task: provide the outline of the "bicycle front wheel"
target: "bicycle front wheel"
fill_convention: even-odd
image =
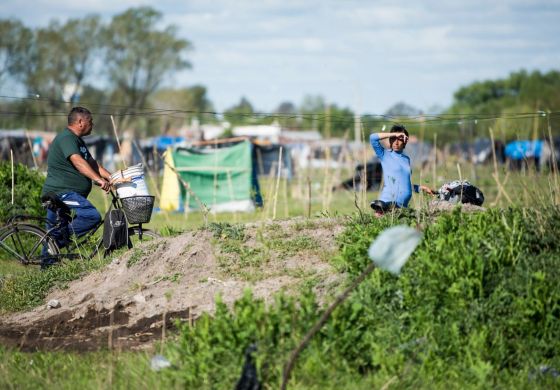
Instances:
[[[43,247],[46,245],[48,254],[58,259],[59,249],[54,239],[47,235],[46,231],[38,226],[18,223],[5,228],[0,234],[0,259],[5,260],[16,260],[25,265],[41,265]]]
[[[128,235],[133,248],[134,247],[144,242],[148,242],[161,237],[158,233],[148,229],[141,229],[137,226],[128,228]]]

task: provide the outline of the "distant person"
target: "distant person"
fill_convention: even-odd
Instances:
[[[81,237],[96,226],[101,220],[101,216],[97,210],[87,199],[92,187],[92,180],[106,192],[110,189],[111,174],[94,159],[89,152],[82,138],[92,133],[93,125],[92,113],[87,109],[82,107],[73,107],[68,116],[68,126],[56,136],[50,147],[47,159],[48,172],[42,191],[42,198],[46,197],[60,201],[75,213],[74,219],[65,214],[63,218],[63,226],[53,233],[59,247],[65,247],[69,242],[71,233]],[[56,224],[56,213],[48,208],[47,213],[47,228],[49,229]],[[44,249],[43,269],[55,262],[46,255],[46,249]]]
[[[393,125],[390,133],[373,133],[370,137],[370,142],[375,152],[381,163],[383,175],[383,186],[381,190],[379,200],[372,201],[371,206],[375,211],[376,215],[380,215],[389,210],[395,208],[403,208],[407,207],[412,196],[413,187],[416,192],[423,191],[430,194],[434,194],[433,190],[425,186],[411,185],[411,167],[410,158],[403,153],[409,138],[408,130],[402,125]],[[381,140],[388,140],[388,150],[382,145]]]

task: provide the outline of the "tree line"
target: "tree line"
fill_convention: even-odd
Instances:
[[[133,128],[141,135],[160,134],[188,123],[195,117],[202,124],[224,120],[233,125],[267,124],[276,123],[285,128],[321,131],[326,136],[354,138],[356,116],[352,109],[327,102],[322,96],[307,95],[299,105],[286,101],[282,102],[272,112],[262,113],[245,97],[222,113],[216,113],[203,85],[174,88],[164,87],[178,72],[191,68],[187,55],[193,46],[191,42],[179,37],[176,25],[162,25],[163,14],[150,7],[135,7],[125,11],[104,22],[97,14],[62,22],[54,20],[47,27],[31,28],[14,19],[0,19],[0,90],[7,91],[23,88],[27,97],[20,99],[0,99],[0,128],[40,128],[54,131],[64,125],[64,116],[70,106],[79,102],[95,111],[98,128],[110,132],[112,114],[119,129]],[[559,117],[554,114],[536,120],[534,116],[518,117],[517,113],[553,112],[560,109],[560,72],[554,70],[547,72],[519,70],[502,79],[478,81],[462,87],[455,92],[451,106],[438,112],[439,116],[423,115],[422,111],[400,101],[381,115],[358,117],[364,133],[394,122],[403,122],[414,130],[438,132],[442,140],[457,138],[457,134],[487,137],[490,127],[504,138],[513,138],[519,130],[545,131],[550,123],[554,133],[560,127]],[[21,95],[14,92],[2,95]]]
[[[4,116],[13,116],[12,124],[35,126],[51,129],[61,121],[55,114],[63,112],[71,104],[80,100],[95,105],[95,111],[104,112],[104,106],[110,106],[115,113],[115,120],[121,126],[127,126],[136,119],[134,113],[151,103],[150,99],[168,77],[191,66],[186,56],[192,45],[189,41],[178,37],[176,27],[172,25],[161,27],[162,13],[148,6],[129,9],[115,16],[105,24],[98,15],[90,15],[77,19],[71,19],[63,23],[52,21],[48,26],[33,29],[16,20],[6,19],[0,21],[0,87],[5,91],[8,85],[18,85],[23,87],[28,100],[3,103]],[[21,123],[23,118],[27,123]]]

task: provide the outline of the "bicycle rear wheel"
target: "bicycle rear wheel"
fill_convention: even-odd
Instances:
[[[55,241],[48,235],[44,229],[34,225],[17,223],[3,229],[0,233],[0,259],[5,260],[16,260],[25,265],[41,265],[43,245],[46,245],[49,255],[58,258],[59,253],[59,249]]]

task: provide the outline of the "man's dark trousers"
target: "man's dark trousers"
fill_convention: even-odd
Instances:
[[[75,192],[68,192],[58,195],[59,199],[67,205],[70,210],[73,210],[75,215],[73,219],[68,215],[62,215],[63,225],[58,229],[50,233],[55,239],[59,249],[69,245],[72,234],[79,237],[85,234],[94,228],[101,220],[101,216],[95,207],[83,196]],[[57,218],[56,213],[49,209],[47,211],[47,229],[50,229],[57,224]],[[47,255],[47,250],[44,246],[43,251],[44,259],[42,263],[43,268],[54,263],[54,259],[49,259]]]

